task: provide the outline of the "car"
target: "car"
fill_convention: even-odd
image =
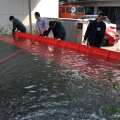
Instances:
[[[107,16],[106,15],[104,22],[106,24],[106,28],[104,40],[102,44],[103,46],[114,45],[115,41],[116,42],[118,34],[117,29],[117,25],[112,23],[111,22]],[[89,23],[90,22],[96,19],[98,15],[85,15],[81,17],[78,21],[81,21],[82,18],[83,24],[86,24],[84,25],[83,26],[83,37],[85,33],[88,25]],[[79,25],[79,22],[78,23]]]

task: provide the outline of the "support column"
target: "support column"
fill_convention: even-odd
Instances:
[[[32,21],[31,8],[31,0],[28,0],[28,5],[29,17],[29,22],[30,30],[29,30],[31,34],[32,32]]]
[[[96,15],[98,11],[98,7],[96,5],[94,8],[94,14]]]

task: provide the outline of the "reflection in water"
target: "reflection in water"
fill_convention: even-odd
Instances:
[[[120,65],[108,62],[95,58],[94,59],[84,55],[75,52],[70,50],[57,48],[53,46],[45,46],[37,43],[29,44],[24,42],[22,47],[32,54],[32,55],[25,52],[13,60],[1,65],[0,68],[0,120],[112,120],[117,118],[119,120],[118,116],[120,112],[120,94],[119,90],[120,78]]]

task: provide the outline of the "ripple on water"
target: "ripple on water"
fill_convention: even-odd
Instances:
[[[31,89],[36,87],[36,85],[32,85],[24,87],[26,89]]]
[[[2,73],[5,73],[5,81],[1,81],[0,94],[0,118],[4,118],[7,114],[11,120],[113,120],[106,117],[115,117],[116,112],[116,108],[106,107],[111,109],[105,113],[103,109],[106,105],[108,106],[112,104],[119,107],[120,96],[118,83],[116,81],[120,81],[120,70],[118,66],[114,64],[101,60],[89,58],[87,56],[81,55],[73,51],[63,49],[59,51],[50,50],[50,52],[45,47],[41,47],[41,45],[37,45],[37,49],[33,47],[33,49],[35,57],[29,57],[28,61],[23,59],[23,62],[17,67],[11,65],[11,67],[4,69]],[[22,71],[23,70],[22,74],[18,71]],[[52,54],[51,52],[56,52]],[[1,79],[3,76],[1,74]],[[114,82],[116,84],[111,84]],[[14,99],[11,98],[14,97]]]

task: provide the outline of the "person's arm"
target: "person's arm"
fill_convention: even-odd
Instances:
[[[101,25],[102,28],[101,33],[101,41],[103,41],[105,36],[106,26],[106,25],[107,24],[103,23]]]
[[[42,18],[41,20],[41,24],[39,28],[40,28],[40,32],[42,36],[44,32],[47,31],[46,23],[45,19]]]
[[[52,29],[49,27],[47,31],[46,29],[43,33],[44,36],[48,36],[48,35]]]
[[[104,22],[103,33],[103,37],[104,39],[106,28],[106,24]]]
[[[44,31],[43,32],[47,30],[48,30],[49,26],[48,27],[48,22],[45,18],[44,21]]]
[[[16,29],[16,26],[14,20],[13,23],[13,27],[12,32],[14,33]]]
[[[40,23],[36,22],[35,31],[36,34],[42,34],[40,28],[39,24]]]
[[[83,41],[84,43],[87,39],[90,31],[91,30],[92,22],[90,22],[88,26],[84,37],[84,41]]]

